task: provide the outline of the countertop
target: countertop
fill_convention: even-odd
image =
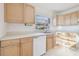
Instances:
[[[10,32],[8,33],[4,36],[1,38],[0,37],[0,42],[2,40],[6,40],[17,39],[27,37],[33,37],[33,38],[37,36],[49,35],[53,35],[55,33],[53,32],[44,33],[42,32]]]

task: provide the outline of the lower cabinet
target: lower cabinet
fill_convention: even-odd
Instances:
[[[33,38],[32,37],[28,37],[22,38],[17,39],[5,40],[0,41],[0,55],[3,56],[27,56],[40,55],[46,52],[46,50],[52,49],[55,45],[55,42],[54,35],[49,35],[45,36],[40,36],[39,38],[39,36],[33,40]],[[34,49],[33,50],[33,48],[34,48]],[[34,51],[35,51],[35,52],[34,53]]]
[[[3,56],[32,56],[33,52],[32,49],[33,51],[33,46],[32,48],[33,44],[32,45],[33,41],[32,43],[32,37],[27,37],[25,38],[18,39],[4,40],[0,41],[1,42],[0,45],[1,43],[0,51],[0,55]]]
[[[29,38],[25,38],[21,40],[21,56],[32,56],[33,54],[33,42],[31,37],[27,37]]]
[[[2,47],[1,50],[1,56],[19,56],[19,47],[17,46],[8,46],[6,47]]]
[[[48,35],[46,38],[46,50],[50,50],[50,49],[54,48],[55,44],[55,40],[54,35]]]
[[[5,40],[1,41],[1,51],[0,49],[1,53],[1,56],[19,56],[19,40],[18,39],[16,40]]]

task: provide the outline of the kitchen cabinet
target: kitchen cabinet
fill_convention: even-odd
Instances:
[[[33,19],[35,19],[35,15],[33,14],[35,14],[35,10],[33,6],[26,4],[24,4],[24,23],[29,24],[34,24],[35,20]]]
[[[33,41],[31,40],[34,40],[30,37],[25,38],[21,39],[21,56],[32,56],[33,54],[33,50],[32,52],[33,48]]]
[[[77,24],[79,24],[79,12],[77,12],[78,19],[77,20]]]
[[[58,22],[56,22],[58,26],[65,25],[63,26],[72,25],[78,25],[79,18],[78,14],[79,15],[78,13],[79,13],[79,12],[73,12],[74,13],[63,14],[62,16],[60,15],[57,16],[57,20],[56,21]]]
[[[78,15],[76,11],[75,13],[71,13],[71,25],[77,25]]]
[[[0,50],[1,48],[0,52],[1,51],[0,55],[3,56],[32,56],[33,54],[33,50],[32,52],[33,48],[33,42],[31,37],[26,37],[28,38],[22,38],[14,40],[15,39],[11,40],[5,40],[1,41],[1,45]]]
[[[71,25],[71,14],[67,14],[65,15],[64,16],[64,25]]]
[[[45,52],[46,54],[46,36],[35,36],[33,40],[33,55],[36,56],[40,56],[44,54]]]
[[[57,17],[57,25],[64,25],[65,21],[64,23],[64,16],[62,15],[58,16]]]
[[[53,35],[48,35],[46,39],[46,49],[49,50],[53,48],[54,48],[56,41],[55,40],[55,36]]]
[[[4,11],[5,15],[5,22],[12,23],[19,23],[30,24],[34,24],[35,20],[34,22],[35,12],[35,10],[33,6],[28,4],[18,3],[6,3],[5,6],[5,13]]]
[[[23,16],[24,8],[23,10],[24,6],[23,8],[24,4],[18,3],[6,3],[5,6],[5,21],[9,23],[23,23]]]
[[[19,56],[19,40],[3,40],[5,41],[1,41],[1,51],[0,49],[1,53],[1,56]]]

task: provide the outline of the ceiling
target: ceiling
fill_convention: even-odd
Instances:
[[[79,6],[79,3],[30,3],[37,8],[41,8],[50,10],[55,11],[59,11],[57,12],[67,10],[72,8],[77,7]]]

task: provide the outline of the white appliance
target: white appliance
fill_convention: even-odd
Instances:
[[[45,52],[46,54],[46,36],[36,36],[35,38],[34,36],[33,43],[33,55],[36,56],[40,56],[44,54]]]

